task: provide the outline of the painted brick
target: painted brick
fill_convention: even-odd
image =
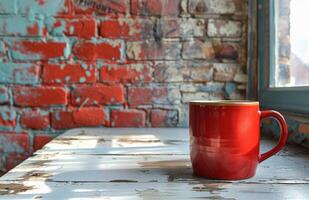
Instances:
[[[127,57],[132,60],[176,60],[180,59],[180,54],[181,44],[177,41],[169,41],[171,40],[165,41],[160,41],[156,42],[155,40],[146,40],[142,42],[128,42],[127,45]]]
[[[0,83],[24,84],[37,84],[39,81],[40,66],[34,64],[18,63],[6,63],[0,62],[0,74],[2,74],[2,76],[0,76]]]
[[[180,37],[184,38],[203,37],[205,33],[205,19],[184,18],[161,18],[156,25],[157,25],[155,28],[156,32],[161,33],[161,35],[165,38],[176,38]]]
[[[63,41],[40,41],[20,40],[14,40],[13,43],[12,52],[12,56],[14,60],[42,60],[57,59],[55,58],[62,59],[67,59],[70,53],[70,51],[69,47],[67,43]]]
[[[107,60],[110,61],[119,60],[121,59],[121,55],[122,43],[119,41],[104,41],[95,43],[88,41],[81,42],[83,41],[77,43],[74,47],[73,52],[78,59],[92,61],[99,59]]]
[[[179,82],[183,82],[184,78],[183,75],[184,75],[185,67],[183,62],[166,61],[164,62],[157,62],[154,66],[154,75],[153,75],[156,82],[165,83]]]
[[[17,118],[15,110],[10,109],[12,108],[4,107],[0,107],[0,130],[8,130],[12,128],[16,127],[16,118]]]
[[[178,112],[174,110],[161,110],[157,109],[151,111],[151,118],[150,116],[151,126],[154,127],[174,127],[177,125],[178,121]]]
[[[58,129],[66,129],[70,128],[83,127],[88,126],[86,127],[95,126],[101,126],[106,124],[107,123],[106,118],[106,114],[104,110],[104,108],[93,108],[89,107],[91,108],[83,108],[78,110],[60,111],[56,111],[52,113],[52,124],[53,128]]]
[[[131,13],[134,15],[153,16],[151,15],[160,16],[175,16],[179,15],[180,11],[180,0],[131,0]]]
[[[75,105],[98,105],[117,104],[123,104],[125,101],[124,92],[125,92],[123,87],[121,86],[112,86],[100,85],[96,84],[98,85],[85,86],[76,88],[72,91],[72,104]]]
[[[16,105],[21,106],[39,107],[57,105],[66,105],[67,103],[67,92],[64,88],[60,87],[34,87],[18,86],[20,87],[15,87],[13,91],[14,101]]]
[[[21,115],[20,119],[20,123],[23,128],[30,129],[39,130],[46,129],[48,128],[50,124],[49,114],[50,113],[41,111],[42,112],[36,111],[35,110],[33,111],[23,112]]]
[[[96,23],[95,19],[91,18],[86,18],[64,19],[60,19],[50,18],[48,21],[49,26],[48,27],[48,31],[51,35],[56,36],[62,36],[63,34],[67,36],[73,36],[81,38],[89,39],[96,36],[96,31],[97,33],[96,27]]]
[[[237,68],[238,68],[236,64],[215,64],[214,67],[214,80],[217,81],[224,81],[222,82],[232,81],[235,75]]]
[[[12,169],[23,161],[29,157],[29,154],[17,153],[11,153],[7,155],[5,159],[5,163],[4,165],[7,171],[11,170]]]
[[[309,124],[301,123],[299,125],[298,132],[306,134],[309,134]]]
[[[216,93],[208,92],[199,92],[189,93],[185,93],[181,94],[183,95],[182,101],[185,103],[189,103],[190,101],[197,100],[220,100],[224,99],[224,93],[220,91],[221,92],[214,92]]]
[[[182,55],[184,59],[214,59],[216,54],[213,44],[211,41],[193,40],[185,42],[184,42],[183,46],[183,50]]]
[[[233,14],[240,10],[241,10],[241,6],[242,2],[241,0],[189,0],[189,12],[196,15],[218,14]]]
[[[219,60],[225,59],[230,60],[238,60],[239,56],[239,45],[234,44],[218,43],[219,44],[214,44],[215,58]]]
[[[84,63],[82,64],[45,64],[43,67],[43,71],[42,78],[44,83],[49,84],[62,84],[83,83],[94,83],[96,80],[96,67],[95,63]]]
[[[101,21],[100,26],[100,36],[107,38],[129,38],[133,39],[148,38],[152,37],[153,33],[153,27],[154,25],[152,21],[147,19],[139,19],[125,18],[121,18],[119,19],[108,19]]]
[[[43,21],[39,19],[30,19],[26,17],[18,16],[3,16],[5,17],[0,17],[0,35],[7,36],[42,36],[44,32],[42,31],[44,30]]]
[[[130,105],[142,105],[163,104],[171,104],[178,103],[180,99],[180,93],[178,89],[174,88],[170,88],[162,86],[162,87],[156,86],[158,87],[130,87],[128,93],[128,101]]]
[[[29,13],[42,15],[47,16],[56,16],[65,14],[69,12],[69,1],[67,0],[54,0],[50,1],[40,0],[33,0],[21,1],[19,0],[17,4],[19,14],[29,14]]]
[[[131,83],[148,82],[152,81],[153,77],[152,76],[152,71],[153,71],[150,67],[145,64],[130,64],[132,65],[114,66],[104,66],[100,68],[100,81],[106,83]]]
[[[167,83],[172,82],[198,82],[196,83],[208,82],[212,80],[213,76],[213,72],[212,65],[206,62],[194,61],[196,62],[161,62],[157,63],[154,67],[155,71],[154,72],[154,77],[157,82]]]
[[[54,138],[54,136],[48,135],[37,135],[34,137],[33,144],[33,150],[36,151],[40,149],[41,149]]]
[[[155,28],[155,33],[159,35],[161,34],[163,38],[175,38],[180,37],[181,27],[180,20],[173,18],[174,19],[161,18],[161,19],[157,21]]]
[[[184,82],[190,82],[203,83],[211,81],[213,78],[213,65],[206,62],[193,61],[195,62],[186,62],[186,68],[183,72]]]
[[[245,74],[241,72],[237,73],[236,73],[233,79],[235,81],[233,82],[240,83],[246,83],[248,79],[248,76]]]
[[[114,16],[111,14],[125,14],[127,10],[128,4],[127,5],[128,0],[108,0],[110,1],[102,0],[73,0],[73,4],[75,12],[78,14],[88,14],[93,15],[91,14],[105,15]]]
[[[15,14],[17,12],[16,1],[17,0],[1,0],[0,3],[0,13],[3,14]]]
[[[136,110],[112,110],[111,115],[111,125],[114,127],[145,127],[146,115],[144,111]]]
[[[9,98],[8,89],[6,87],[2,86],[0,86],[0,104],[8,103],[9,102]]]
[[[0,152],[3,153],[21,153],[30,155],[31,151],[30,140],[28,134],[24,133],[6,132],[0,132]]]
[[[205,34],[205,20],[203,19],[194,19],[191,18],[187,19],[183,19],[179,22],[180,24],[180,36],[184,38],[201,37],[203,37]]]
[[[207,33],[209,37],[240,37],[242,33],[242,25],[240,21],[225,20],[211,19],[209,21],[208,19]]]
[[[237,60],[239,56],[239,48],[237,45],[231,44],[221,43],[210,41],[194,40],[190,40],[192,41],[188,41],[183,44],[183,50],[182,55],[184,59],[216,59],[220,60],[224,59],[233,60]]]

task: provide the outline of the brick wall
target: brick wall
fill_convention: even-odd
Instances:
[[[246,84],[246,62],[247,2],[242,0],[66,0],[0,0],[0,156],[0,171],[6,171],[38,149],[53,137],[71,128],[82,127],[166,127],[188,126],[187,103],[193,99],[244,99]]]

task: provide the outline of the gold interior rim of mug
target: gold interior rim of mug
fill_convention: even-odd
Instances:
[[[228,106],[229,105],[259,105],[259,103],[258,101],[244,100],[194,100],[189,102],[190,104],[211,105],[224,105]]]

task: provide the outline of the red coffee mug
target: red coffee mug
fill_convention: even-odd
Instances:
[[[224,100],[222,101],[196,101],[190,102],[190,154],[194,175],[215,179],[237,180],[249,178],[255,175],[257,164],[270,157],[282,149],[286,142],[288,133],[285,120],[281,114],[273,110],[259,111],[259,102],[251,101],[234,101]],[[273,117],[278,121],[281,128],[281,135],[279,143],[271,150],[260,155],[259,151],[260,137],[260,119]]]

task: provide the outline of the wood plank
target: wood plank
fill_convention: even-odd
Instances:
[[[0,199],[190,199],[194,198],[209,199],[309,199],[309,170],[308,166],[309,160],[309,151],[302,148],[287,146],[280,153],[260,164],[255,177],[250,179],[239,181],[222,181],[200,178],[193,176],[189,158],[189,152],[188,129],[75,129],[66,133],[54,140],[41,151],[25,161],[5,175],[0,178]],[[261,143],[262,153],[273,147],[277,142],[263,139]]]
[[[6,200],[17,199],[21,200],[26,199],[70,199],[74,200],[79,199],[112,199],[119,200],[142,199],[146,199],[150,200],[155,199],[171,199],[175,200],[186,199],[200,199],[233,200],[261,199],[282,200],[292,200],[309,199],[309,184],[296,184],[292,185],[286,184],[255,184],[233,183],[215,183],[207,182],[195,184],[189,183],[131,183],[73,183],[65,182],[61,183],[49,182],[31,182],[0,182],[0,190],[1,200]]]
[[[176,155],[172,156],[160,155],[129,156],[119,155],[75,155],[50,154],[46,155],[39,155],[27,160],[6,175],[0,178],[0,181],[16,180],[25,181],[31,180],[48,181],[70,181],[93,182],[111,182],[119,180],[126,180],[129,182],[166,182],[170,181],[177,182],[185,182],[200,181],[201,178],[194,177],[192,174],[191,164],[188,155]],[[276,156],[262,163],[258,167],[256,177],[245,180],[241,182],[256,183],[309,183],[309,167],[308,169],[309,158],[307,154],[307,158],[286,156]]]
[[[36,152],[35,154],[46,154],[58,152],[70,154],[70,153],[89,154],[189,154],[188,139],[188,129],[129,129],[127,128],[123,129],[117,128],[119,129],[74,129],[55,139],[41,150]]]

